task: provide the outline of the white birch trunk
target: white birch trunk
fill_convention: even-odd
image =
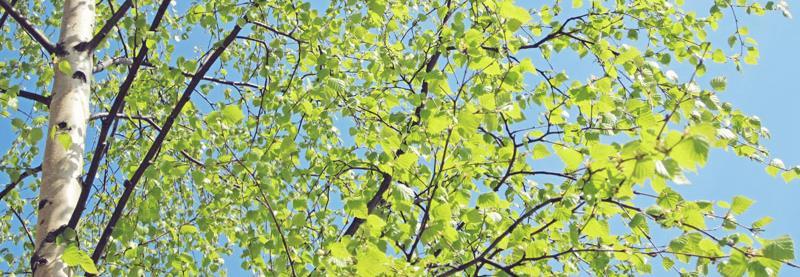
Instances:
[[[84,149],[87,121],[89,117],[89,102],[93,63],[93,50],[78,51],[73,48],[80,42],[88,42],[93,37],[95,20],[95,0],[65,0],[64,5],[63,16],[58,44],[67,54],[59,57],[58,61],[68,61],[71,68],[69,74],[62,72],[56,63],[49,119],[49,129],[43,161],[42,176],[35,243],[36,250],[30,264],[35,276],[70,276],[73,272],[60,260],[65,245],[56,245],[55,237],[62,233],[75,207],[81,192],[80,177],[83,167]],[[69,135],[72,143],[67,148],[58,137],[65,134]]]

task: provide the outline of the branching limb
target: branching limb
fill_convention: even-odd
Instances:
[[[5,186],[7,187],[2,190],[1,192],[0,190],[0,201],[5,196],[27,177],[35,175],[42,170],[42,165],[32,168],[29,169],[24,172],[13,182]]]
[[[525,213],[516,220],[502,233],[480,254],[475,258],[467,262],[455,267],[440,275],[441,276],[449,276],[464,270],[482,261],[505,237],[509,235],[525,220],[534,214],[539,210],[550,204],[558,202],[562,200],[562,197],[557,197],[546,200],[525,212]],[[556,221],[551,221],[530,235],[532,236],[544,230]]]
[[[9,14],[6,12],[4,12],[2,16],[1,18],[0,16],[0,29],[2,29],[7,19]],[[17,0],[12,0],[10,4],[12,7],[17,3]]]
[[[207,81],[215,83],[227,85],[235,87],[245,87],[262,90],[262,87],[255,84],[250,83],[246,82],[234,81],[217,78],[205,76],[200,77],[203,81]],[[186,72],[174,67],[169,66],[169,70],[179,70],[184,77],[191,78],[195,78],[196,76],[194,73]],[[155,65],[147,61],[145,61],[142,65],[146,67],[153,68],[157,67]]]
[[[108,148],[106,143],[111,126],[117,115],[121,110],[128,92],[131,87],[140,67],[146,56],[148,51],[146,44],[143,44],[135,59],[130,71],[120,87],[118,94],[102,124],[100,133],[98,135],[98,140],[90,166],[82,185],[82,190],[75,208],[70,218],[68,225],[69,228],[75,229],[81,217],[86,205],[91,188],[104,155]],[[156,30],[166,12],[166,10],[169,5],[170,0],[163,0],[150,26],[150,31]]]
[[[271,32],[276,34],[290,39],[298,43],[299,44],[305,43],[305,41],[297,38],[291,33],[289,33],[283,32],[272,27],[264,23],[247,19],[247,22],[255,25],[262,28],[266,29]]]
[[[46,106],[49,106],[50,102],[50,97],[27,91],[21,90],[20,89],[17,96],[20,97],[34,101],[42,104]],[[0,93],[8,93],[8,91],[9,90],[0,88]]]
[[[43,34],[28,22],[28,20],[12,7],[12,4],[10,4],[4,0],[0,0],[0,6],[5,10],[7,14],[11,16],[20,26],[25,31],[44,48],[51,54],[62,55],[64,52],[64,50],[59,48],[55,45]]]
[[[116,115],[117,118],[122,119],[127,119],[140,120],[144,121],[157,131],[161,132],[161,127],[154,121],[152,117],[137,115],[128,115],[120,113]],[[205,167],[205,164],[190,155],[185,150],[181,150],[180,152],[182,156],[188,160],[192,163],[200,167]],[[91,116],[90,120],[104,119],[104,118],[108,117],[108,113],[99,113]]]
[[[106,37],[108,33],[119,21],[123,17],[127,11],[132,5],[132,0],[126,0],[112,16],[112,17],[108,19],[98,33],[94,35],[90,41],[86,42],[82,42],[75,46],[75,49],[79,51],[90,50],[95,49],[98,44]]]
[[[201,80],[201,78],[196,77],[191,80],[172,111],[164,122],[162,129],[145,155],[139,166],[127,182],[125,181],[123,194],[120,197],[109,220],[102,233],[99,241],[92,254],[93,261],[97,262],[103,254],[112,233],[122,215],[122,213],[136,186],[143,176],[145,171],[152,163],[170,131],[185,105],[190,101],[191,95]],[[204,76],[205,74],[233,41],[243,27],[236,25],[198,70],[195,76]]]

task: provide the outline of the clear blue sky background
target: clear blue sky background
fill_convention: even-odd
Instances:
[[[743,72],[737,72],[732,65],[714,66],[709,68],[709,76],[724,75],[728,77],[728,90],[718,96],[723,101],[729,101],[746,112],[760,117],[763,125],[771,131],[773,138],[765,142],[773,155],[780,158],[789,166],[800,164],[800,85],[800,22],[774,14],[761,17],[740,15],[741,24],[749,27],[752,35],[759,43],[761,58],[758,65],[745,67]],[[800,184],[796,181],[788,185],[778,178],[769,177],[764,171],[763,165],[737,157],[732,152],[712,151],[708,165],[695,174],[689,174],[692,185],[679,186],[675,188],[688,199],[729,200],[737,195],[745,195],[756,201],[748,212],[738,218],[741,223],[749,223],[765,215],[771,216],[775,219],[763,235],[768,239],[787,233],[797,240],[800,236]],[[0,120],[0,152],[5,152],[14,138],[7,120]],[[239,263],[235,257],[228,262],[231,277],[245,272],[238,269]],[[653,263],[656,275],[673,276],[674,272],[663,272],[659,264]],[[800,270],[785,268],[782,275],[800,276]],[[721,45],[729,33],[724,33],[715,38]],[[1,175],[0,186],[4,186],[8,181],[7,176]],[[185,55],[194,56],[187,50]],[[728,18],[724,21],[730,23],[732,19]],[[730,25],[721,29],[731,29]]]
[[[724,75],[728,77],[728,91],[719,94],[721,101],[728,101],[748,114],[757,115],[772,134],[772,139],[763,142],[775,157],[782,159],[787,166],[800,165],[800,87],[800,21],[786,19],[776,14],[761,17],[740,15],[741,24],[748,26],[753,37],[758,41],[762,57],[758,65],[746,66],[742,72],[737,72],[732,65],[714,66],[709,69],[709,76]],[[711,153],[708,165],[696,174],[689,174],[692,185],[676,187],[687,199],[728,200],[737,195],[744,195],[756,201],[749,211],[738,218],[739,222],[748,224],[767,214],[775,219],[763,234],[764,238],[773,238],[787,233],[795,239],[795,252],[800,254],[797,242],[800,236],[800,182],[795,181],[787,185],[779,178],[773,178],[765,173],[764,167],[752,161],[736,157],[733,153],[716,150]],[[800,276],[800,270],[784,267],[781,276]],[[793,11],[797,12],[797,2],[793,2]],[[659,265],[653,265],[658,272]]]
[[[800,163],[800,70],[800,22],[777,16],[754,17],[744,15],[742,23],[750,28],[753,37],[757,39],[762,57],[758,65],[745,67],[743,72],[738,72],[730,65],[716,66],[709,70],[711,75],[720,74],[728,76],[728,91],[719,95],[721,100],[731,102],[746,112],[760,117],[763,125],[771,130],[772,138],[764,143],[775,156],[780,158],[788,165],[796,165]],[[763,215],[769,215],[775,218],[775,222],[768,226],[765,237],[771,237],[789,233],[797,240],[800,236],[800,182],[795,181],[787,185],[780,179],[771,177],[764,172],[764,167],[754,162],[738,158],[731,152],[715,151],[710,156],[708,166],[699,170],[698,174],[690,174],[692,185],[677,187],[687,198],[720,200],[729,199],[736,195],[745,195],[757,201],[748,212],[741,216],[740,221],[749,223]],[[793,275],[800,275],[800,270],[793,270],[785,273]]]

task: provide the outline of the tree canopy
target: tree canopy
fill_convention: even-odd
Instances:
[[[583,0],[559,1],[467,0],[193,1],[97,1],[96,37],[81,46],[94,51],[89,124],[81,198],[67,225],[54,240],[64,248],[62,260],[77,272],[106,274],[199,275],[226,272],[225,258],[236,257],[243,269],[261,274],[300,275],[577,275],[637,275],[663,270],[704,276],[715,271],[724,276],[775,276],[785,266],[796,267],[793,240],[787,236],[764,238],[759,235],[773,219],[737,222],[753,202],[744,195],[731,199],[691,200],[674,191],[674,186],[691,182],[684,174],[706,165],[711,148],[728,150],[788,182],[800,177],[800,167],[792,167],[771,156],[761,142],[770,135],[759,119],[717,99],[728,81],[706,68],[712,62],[742,69],[759,61],[759,47],[740,18],[770,14],[791,16],[786,1]],[[0,264],[10,272],[28,272],[35,247],[31,236],[37,211],[43,143],[49,136],[68,148],[76,142],[47,125],[52,83],[56,73],[76,77],[75,66],[58,56],[62,46],[48,41],[61,27],[62,1],[1,0],[3,14],[0,24],[0,119],[11,122],[14,132],[0,169],[12,182],[0,188]]]

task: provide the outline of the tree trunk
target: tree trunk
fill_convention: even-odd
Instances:
[[[75,207],[81,191],[80,178],[83,166],[85,140],[87,121],[89,117],[89,101],[93,62],[93,49],[79,51],[74,48],[78,43],[91,41],[93,35],[95,20],[94,0],[65,0],[55,69],[55,73],[49,117],[49,129],[43,163],[35,243],[36,249],[31,261],[31,266],[35,276],[70,276],[73,272],[60,260],[65,246],[56,244],[56,239],[64,230]],[[69,62],[69,67],[64,66],[63,61]]]

